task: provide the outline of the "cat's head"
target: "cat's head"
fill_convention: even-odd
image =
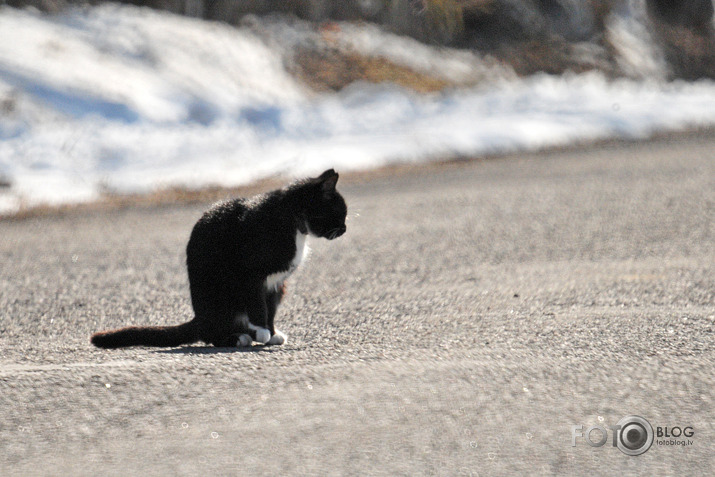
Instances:
[[[302,186],[307,193],[303,213],[303,217],[309,233],[315,236],[322,237],[332,240],[344,234],[346,230],[345,222],[347,214],[347,206],[344,199],[336,189],[337,182],[339,175],[331,168],[316,178],[308,179]]]

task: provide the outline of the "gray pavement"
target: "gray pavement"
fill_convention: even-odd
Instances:
[[[346,176],[340,185],[351,210],[347,234],[333,242],[311,241],[311,258],[290,278],[289,293],[276,322],[289,336],[288,345],[247,351],[195,346],[172,349],[137,348],[113,351],[93,349],[88,342],[93,331],[131,324],[173,324],[191,318],[183,251],[191,229],[205,205],[164,207],[0,222],[0,475],[555,475],[709,475],[715,462],[715,359],[713,331],[715,324],[715,138],[697,135],[635,144],[606,144],[587,148],[397,170],[393,173]],[[644,416],[655,428],[693,426],[692,445],[657,445],[635,458],[611,446],[591,447],[580,437],[572,447],[572,425],[612,425],[631,414]]]

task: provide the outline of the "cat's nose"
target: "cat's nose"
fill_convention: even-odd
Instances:
[[[343,226],[339,228],[336,232],[334,236],[335,238],[339,237],[345,233],[346,231],[346,227],[344,224]]]

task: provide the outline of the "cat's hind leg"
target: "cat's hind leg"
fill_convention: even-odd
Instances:
[[[246,314],[233,311],[228,311],[221,313],[217,313],[217,316],[226,316],[226,319],[214,320],[206,334],[209,338],[206,341],[218,347],[249,347],[256,339],[256,331],[248,327],[249,322]]]
[[[255,341],[264,344],[268,343],[271,337],[269,330],[265,328],[253,325],[249,321],[248,326],[255,336]]]
[[[255,332],[255,341],[264,344],[268,343],[271,337],[271,332],[269,331],[268,318],[268,309],[266,299],[267,292],[262,283],[245,293],[246,307],[246,319],[244,325],[247,328]]]
[[[236,324],[233,318],[233,312],[229,309],[220,309],[217,307],[208,311],[209,316],[203,315],[196,315],[200,318],[201,328],[201,340],[216,347],[237,347],[238,337]]]
[[[270,340],[270,333],[268,329],[258,326],[252,324],[246,313],[240,313],[235,320],[234,336],[236,336],[241,346],[248,346],[254,341],[265,344]]]
[[[234,334],[226,338],[226,343],[228,344],[222,345],[228,347],[250,347],[254,341],[250,334],[242,333],[240,334]]]

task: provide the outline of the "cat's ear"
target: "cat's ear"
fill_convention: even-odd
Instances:
[[[321,189],[326,195],[335,191],[336,186],[339,176],[340,175],[333,170],[335,169],[329,169],[320,175],[318,179],[321,184]]]

